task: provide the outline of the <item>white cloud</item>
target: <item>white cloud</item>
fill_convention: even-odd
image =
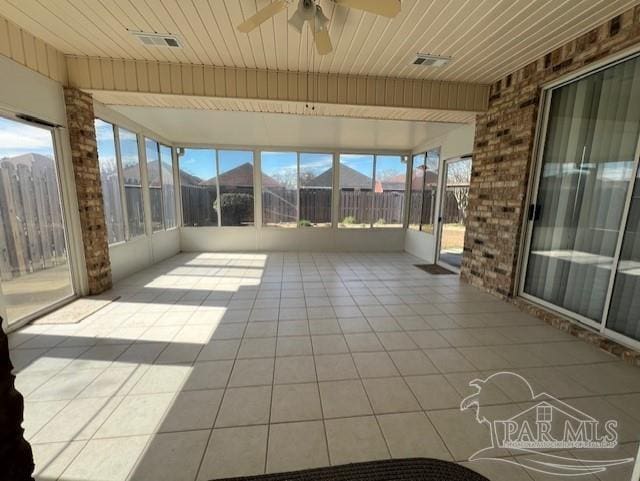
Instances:
[[[0,119],[0,158],[13,156],[31,152],[47,154],[51,155],[52,147],[52,139],[51,134],[48,130],[29,126],[24,124],[4,119]]]

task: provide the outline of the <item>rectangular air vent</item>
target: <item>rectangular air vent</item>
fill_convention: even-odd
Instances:
[[[451,61],[451,57],[446,57],[434,55],[417,53],[415,57],[413,57],[411,63],[414,65],[426,67],[441,67],[447,64]]]
[[[163,34],[142,32],[130,31],[130,33],[140,40],[142,44],[148,47],[158,47],[181,48],[182,46],[177,36],[169,34]]]

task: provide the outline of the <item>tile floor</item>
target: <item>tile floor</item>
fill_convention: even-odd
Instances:
[[[193,481],[394,457],[424,456],[459,461],[497,481],[554,479],[505,462],[465,462],[473,452],[489,444],[488,428],[476,422],[474,411],[459,411],[460,400],[475,391],[467,382],[505,369],[525,376],[536,390],[546,391],[595,416],[619,420],[621,446],[614,452],[634,456],[640,433],[640,371],[480,291],[461,283],[457,276],[432,276],[411,266],[418,260],[406,254],[202,254],[181,254],[122,281],[114,289],[121,298],[77,325],[32,325],[10,335],[18,387],[26,397],[25,432],[33,446],[38,480],[137,480]],[[528,400],[519,392],[499,387],[483,393],[484,411],[519,412]],[[623,481],[631,477],[629,464],[583,479]]]

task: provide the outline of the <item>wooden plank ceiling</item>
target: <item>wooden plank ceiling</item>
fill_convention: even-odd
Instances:
[[[133,59],[284,71],[310,71],[359,76],[374,76],[490,83],[638,3],[632,0],[402,0],[402,13],[393,20],[337,6],[330,0],[319,0],[330,21],[330,32],[335,52],[325,57],[314,55],[307,35],[299,35],[287,22],[287,13],[283,12],[249,35],[236,31],[235,26],[271,0],[0,0],[0,14],[66,54],[117,59]],[[147,48],[126,30],[177,34],[185,46],[181,49]],[[453,61],[444,68],[428,68],[409,66],[409,59],[416,51],[453,57]],[[288,13],[293,13],[293,4]]]

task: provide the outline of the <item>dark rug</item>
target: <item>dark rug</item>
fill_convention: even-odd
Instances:
[[[424,481],[489,481],[487,478],[458,464],[437,459],[419,458],[376,461],[305,470],[292,472],[233,478],[228,478],[237,481],[342,481],[411,481],[415,480]]]
[[[455,275],[456,273],[437,264],[417,264],[414,266],[430,274],[437,275],[449,274],[449,275],[453,274]]]

